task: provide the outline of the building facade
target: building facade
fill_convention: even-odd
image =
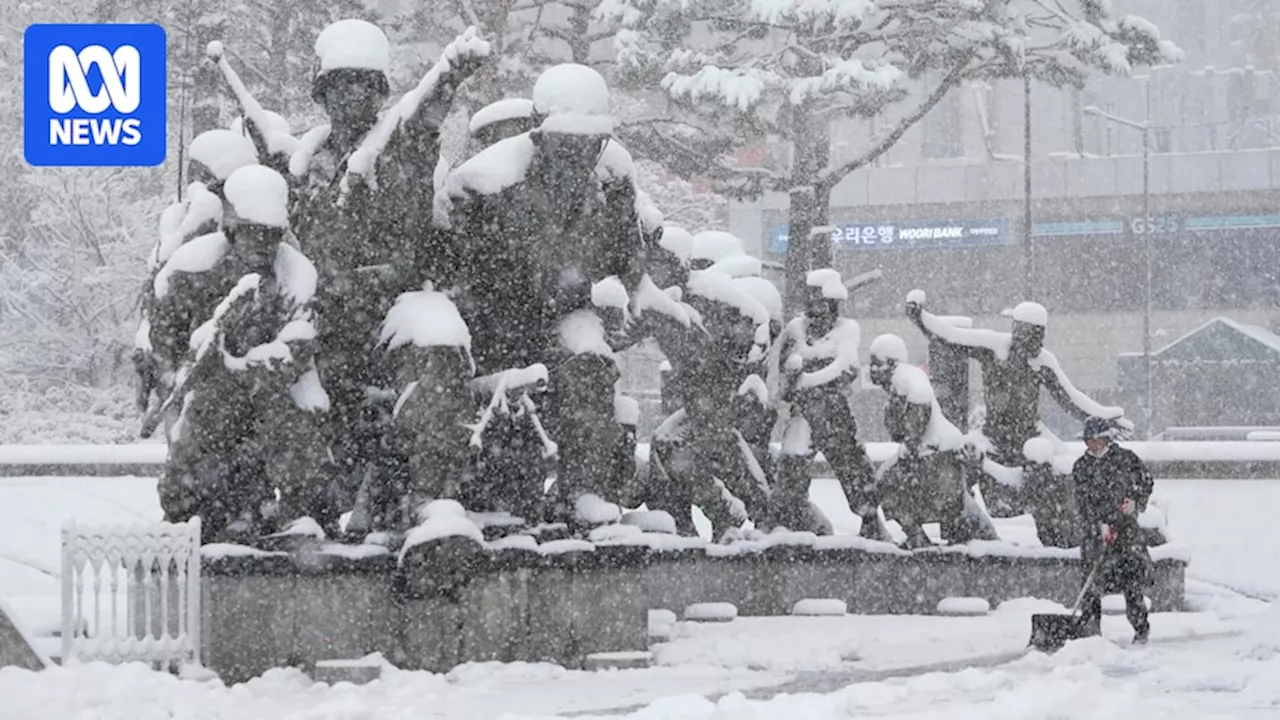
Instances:
[[[879,269],[884,279],[850,298],[849,314],[862,322],[864,339],[889,330],[905,336],[915,358],[925,359],[923,340],[903,319],[904,296],[914,288],[926,289],[933,312],[974,317],[976,326],[1008,328],[999,312],[1026,298],[1043,303],[1050,311],[1048,343],[1078,386],[1104,400],[1121,402],[1136,416],[1142,392],[1120,378],[1119,355],[1143,350],[1143,318],[1148,311],[1154,349],[1219,315],[1261,327],[1272,325],[1280,278],[1280,89],[1269,41],[1256,40],[1261,12],[1280,13],[1252,0],[1115,0],[1127,11],[1150,18],[1188,53],[1183,65],[1148,70],[1131,78],[1094,80],[1081,90],[1031,86],[1031,224],[1028,228],[1023,155],[1027,96],[1021,81],[977,84],[956,89],[884,157],[846,178],[831,194],[834,263],[846,276]],[[775,195],[730,207],[730,228],[765,259],[781,259],[788,247],[786,196]],[[878,134],[876,120],[837,127],[833,144],[836,161],[854,156]],[[783,158],[789,149],[780,145],[758,154]],[[1148,125],[1149,161],[1143,160],[1143,122]],[[1156,426],[1178,425],[1178,418],[1156,418]],[[1150,306],[1145,288],[1150,253]]]

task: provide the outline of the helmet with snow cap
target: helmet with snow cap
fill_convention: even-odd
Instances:
[[[189,155],[193,165],[193,179],[199,179],[200,174],[206,175],[203,179],[213,192],[237,169],[257,163],[257,154],[252,142],[246,137],[226,129],[213,129],[201,133],[193,139],[188,149]]]
[[[255,164],[240,168],[229,176],[224,186],[224,232],[231,244],[233,255],[252,271],[270,266],[288,227],[288,183],[278,172],[266,166]]]
[[[316,63],[311,97],[321,103],[327,91],[339,82],[368,86],[383,97],[389,94],[390,43],[381,29],[369,22],[357,19],[345,19],[330,24],[321,31],[315,42]]]
[[[810,329],[820,335],[830,331],[840,315],[840,306],[849,296],[838,271],[831,268],[821,268],[809,272],[806,277],[807,292],[805,314],[810,323]]]
[[[870,380],[876,385],[887,390],[891,385],[894,372],[899,365],[904,365],[908,363],[908,354],[906,345],[902,338],[895,334],[881,334],[872,342],[869,349],[870,361],[868,372]]]
[[[614,131],[610,92],[603,76],[592,68],[577,63],[563,63],[552,67],[543,72],[535,82],[532,94],[532,114],[540,130],[548,133],[602,136],[608,137]]]
[[[480,148],[487,147],[501,140],[528,132],[536,126],[533,101],[526,98],[515,97],[499,100],[482,108],[472,115],[467,129],[471,138]]]
[[[283,230],[289,227],[288,209],[289,187],[284,177],[271,168],[258,164],[250,164],[235,171],[227,178],[223,188],[226,205],[224,212],[224,223],[230,227],[253,225],[275,228]]]
[[[562,179],[555,181],[558,185],[568,178],[580,177],[595,168],[614,129],[610,94],[606,81],[597,71],[580,64],[566,63],[551,67],[542,73],[535,82],[532,94],[533,112],[531,123],[536,126],[529,136],[542,153],[553,160],[548,167]]]
[[[1011,348],[1013,352],[1027,358],[1035,358],[1043,348],[1048,316],[1045,307],[1035,302],[1023,302],[1003,313],[1013,319]]]

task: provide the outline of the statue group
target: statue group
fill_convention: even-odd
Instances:
[[[461,84],[489,60],[490,46],[470,29],[451,43],[420,83],[388,108],[390,47],[382,30],[362,20],[342,20],[318,35],[312,95],[330,121],[295,137],[284,120],[250,97],[215,43],[210,49],[245,111],[230,128],[205,131],[190,142],[190,185],[161,218],[136,345],[145,435],[163,425],[171,450],[160,484],[161,505],[170,521],[202,516],[206,542],[288,543],[320,538],[393,543],[417,523],[430,500],[454,499],[473,512],[508,513],[527,531],[579,534],[618,519],[623,507],[669,513],[676,532],[693,533],[691,507],[700,507],[721,539],[780,528],[831,533],[830,523],[809,500],[810,467],[821,452],[870,540],[892,540],[883,520],[897,520],[911,548],[932,545],[922,525],[937,522],[948,543],[997,538],[973,487],[996,513],[1033,512],[1047,544],[1071,543],[1070,491],[1051,467],[1053,448],[1037,423],[1041,387],[1074,413],[1122,419],[1119,409],[1099,407],[1072,387],[1043,343],[1045,312],[1033,303],[1016,307],[1012,334],[958,328],[926,312],[920,292],[908,297],[907,312],[931,342],[978,361],[983,373],[987,417],[981,430],[966,434],[944,416],[928,374],[911,364],[902,338],[885,334],[870,344],[869,381],[887,395],[884,421],[898,453],[876,468],[858,437],[851,392],[861,380],[859,325],[839,312],[849,289],[831,268],[811,271],[801,315],[786,319],[780,294],[733,234],[670,226],[637,183],[632,157],[614,136],[609,89],[599,73],[578,64],[555,65],[538,78],[529,97],[500,100],[472,116],[468,159],[451,168],[441,154],[441,125]],[[618,353],[646,339],[655,340],[669,364],[662,397],[670,413],[655,432],[643,473],[636,466],[638,403],[619,393]]]

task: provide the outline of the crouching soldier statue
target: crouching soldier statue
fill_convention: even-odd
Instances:
[[[286,241],[288,185],[282,176],[265,166],[252,165],[237,170],[226,180],[224,230],[194,239],[175,252],[163,273],[166,292],[160,293],[151,333],[187,336],[191,351],[166,405],[177,403],[181,410],[173,429],[169,458],[158,487],[166,519],[178,522],[200,514],[206,540],[245,541],[283,527],[313,535],[336,531],[337,517],[330,492],[332,471],[319,431],[319,419],[329,404],[314,365],[314,331],[308,305],[316,289],[316,270],[309,260]],[[192,315],[189,309],[216,295],[223,297],[206,321]]]
[[[153,403],[163,403],[171,391],[175,372],[187,353],[187,336],[170,338],[176,342],[157,345],[151,343],[151,319],[155,302],[155,279],[176,250],[192,239],[218,231],[221,227],[223,212],[222,187],[228,176],[239,168],[256,162],[254,147],[249,139],[224,129],[213,129],[197,135],[188,148],[190,159],[188,171],[192,180],[186,188],[185,197],[166,208],[160,216],[158,238],[148,259],[149,273],[141,294],[141,320],[135,336],[134,366],[139,378],[137,406],[144,414],[152,410]],[[165,418],[166,433],[177,412]],[[203,309],[206,319],[213,309],[211,305]]]
[[[906,344],[897,335],[880,335],[871,344],[869,376],[872,382],[890,395],[885,411],[885,424],[891,440],[899,444],[898,454],[881,469],[875,490],[887,518],[897,520],[906,534],[905,545],[910,548],[927,547],[933,544],[923,531],[923,522],[940,522],[942,538],[952,543],[962,543],[973,539],[996,540],[997,536],[990,518],[978,505],[965,483],[964,438],[960,430],[944,417],[926,372],[907,363]]]
[[[847,291],[835,269],[821,269],[810,272],[807,278],[807,298],[804,314],[792,320],[783,332],[776,358],[782,364],[780,396],[791,407],[784,431],[782,453],[778,469],[778,487],[774,492],[776,521],[791,529],[830,529],[808,501],[810,463],[817,452],[822,452],[843,489],[854,513],[862,517],[861,536],[881,540],[890,539],[879,517],[873,494],[874,472],[863,446],[857,439],[856,421],[849,405],[848,391],[859,376],[858,348],[861,334],[857,322],[839,315],[839,304],[847,298]]]

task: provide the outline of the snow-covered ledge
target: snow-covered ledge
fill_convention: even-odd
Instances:
[[[0,445],[0,476],[158,476],[166,460],[168,448],[160,442],[119,445]],[[1251,479],[1280,477],[1280,442],[1254,440],[1250,441],[1219,441],[1127,442],[1123,444],[1141,457],[1159,478],[1220,478]],[[1083,450],[1083,442],[1066,442],[1064,446],[1065,453],[1055,458],[1055,466],[1066,471]],[[896,445],[891,443],[867,443],[868,456],[876,463],[896,454]],[[647,466],[649,450],[647,442],[637,445],[636,458],[641,467]],[[829,476],[820,453],[812,470],[814,477]]]
[[[1038,597],[1071,604],[1083,579],[1077,551],[1024,549],[997,542],[911,553],[857,538],[781,532],[762,540],[716,545],[635,530],[607,534],[608,541],[559,540],[539,544],[531,537],[484,542],[465,536],[440,537],[413,547],[400,558],[380,548],[332,546],[305,554],[266,553],[233,546],[206,546],[203,570],[203,662],[229,682],[247,680],[271,668],[382,653],[400,668],[444,671],[469,661],[552,661],[579,668],[588,654],[647,650],[647,615],[650,608],[678,610],[699,602],[731,602],[741,615],[786,615],[805,597],[843,600],[849,612],[863,614],[933,614],[944,597],[984,598],[993,606],[1011,598]],[[1187,554],[1175,545],[1152,549],[1157,569],[1150,595],[1155,610],[1182,610]]]

